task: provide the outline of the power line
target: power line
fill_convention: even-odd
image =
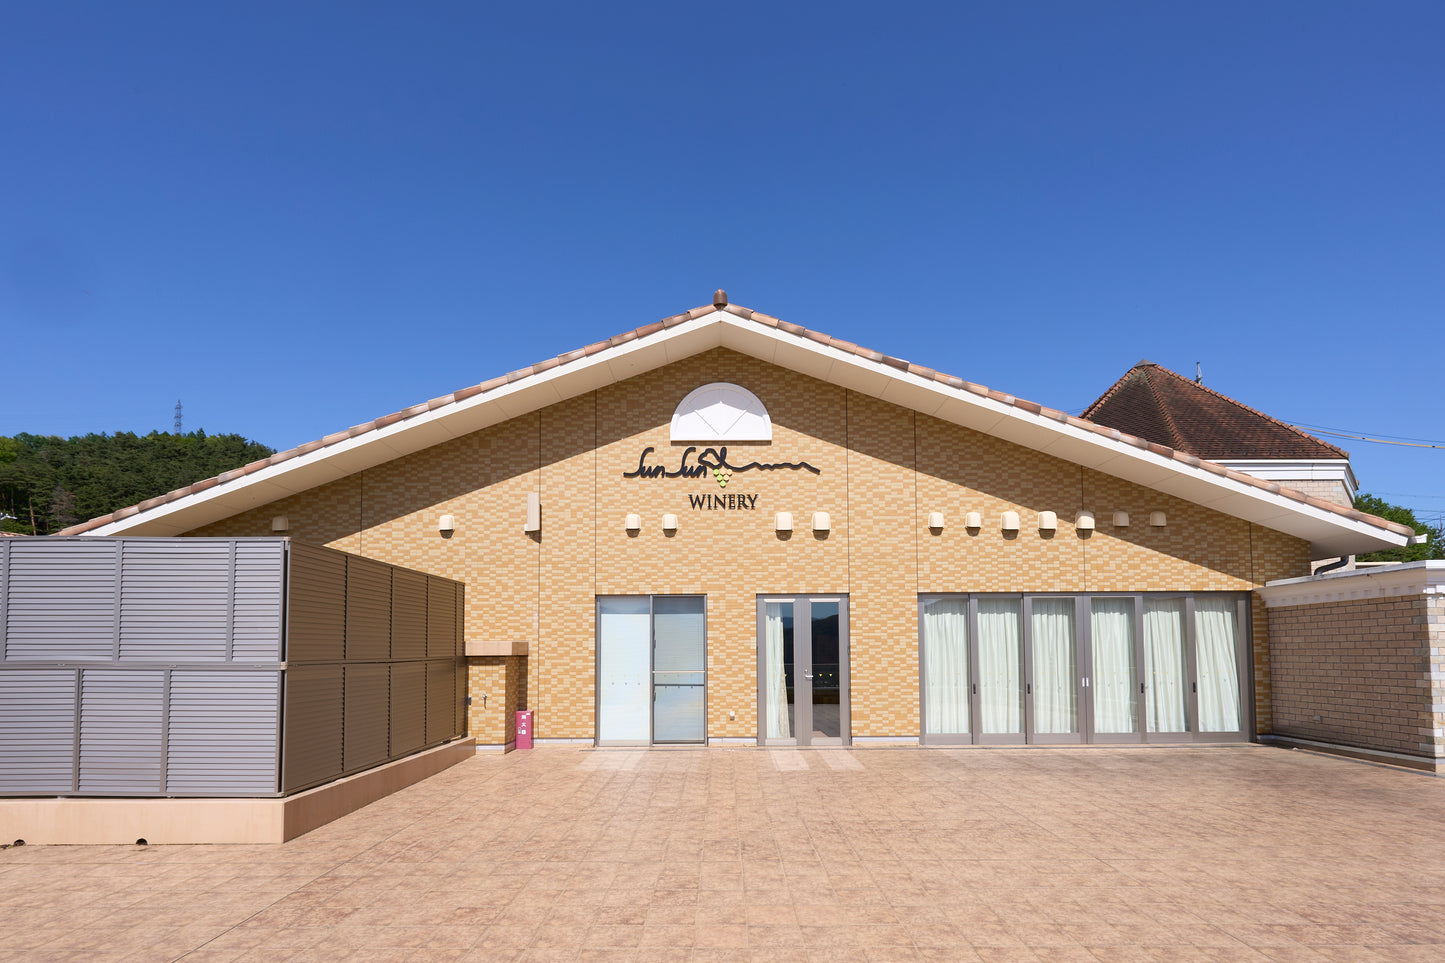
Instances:
[[[1445,449],[1445,442],[1425,439],[1411,439],[1406,436],[1396,436],[1392,439],[1372,437],[1361,434],[1351,433],[1295,422],[1293,426],[1302,430],[1338,437],[1375,443],[1415,447],[1439,449]]]

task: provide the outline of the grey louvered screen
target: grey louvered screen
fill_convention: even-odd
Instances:
[[[58,551],[48,539],[10,539],[6,612],[6,661],[111,661],[115,652],[117,599],[119,587],[118,568],[120,542],[107,540],[56,543],[66,546]]]
[[[289,662],[339,661],[345,658],[344,636],[346,620],[345,594],[346,578],[346,555],[340,552],[291,543],[285,659]]]
[[[390,671],[385,662],[345,666],[344,771],[352,772],[384,762],[389,757],[390,701]]]
[[[210,539],[166,540],[147,539],[121,541],[120,660],[125,661],[151,661],[222,662],[226,661],[231,622],[231,542]]]
[[[280,670],[172,670],[168,719],[167,792],[174,794],[233,795],[268,794],[278,792]]]
[[[347,558],[346,608],[346,659],[351,660],[388,660],[391,656],[391,594],[392,568],[386,564],[369,559],[354,556]]]
[[[343,739],[343,666],[339,664],[294,666],[287,669],[284,684],[284,702],[282,782],[283,791],[288,792],[341,775],[344,768]]]
[[[392,659],[421,659],[426,657],[427,603],[428,577],[422,573],[397,568],[393,571],[392,618]]]
[[[431,576],[428,580],[427,625],[427,657],[433,659],[455,655],[456,582]]]
[[[232,660],[240,662],[277,662],[282,656],[284,582],[286,543],[280,539],[236,540],[235,545],[236,561],[234,591]]]
[[[79,770],[79,788],[81,792],[124,795],[162,792],[163,707],[165,688],[165,670],[105,669],[88,669],[81,673],[81,724]]]
[[[444,741],[453,735],[455,724],[455,679],[456,665],[454,659],[443,662],[427,662],[426,709],[426,741],[429,745]]]
[[[78,669],[0,669],[0,783],[0,794],[68,793],[73,790]]]
[[[391,664],[391,703],[390,754],[395,757],[415,751],[423,747],[426,737],[426,664],[417,662]]]

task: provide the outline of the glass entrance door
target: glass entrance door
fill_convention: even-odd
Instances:
[[[850,729],[848,711],[847,618],[846,596],[808,597],[760,597],[758,604],[760,745],[840,745],[846,743]]]
[[[597,741],[599,745],[699,744],[706,742],[706,649],[705,598],[700,596],[599,597],[597,599]]]

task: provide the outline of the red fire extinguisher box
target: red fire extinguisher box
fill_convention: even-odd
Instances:
[[[531,749],[533,745],[533,710],[520,710],[515,713],[515,749]]]

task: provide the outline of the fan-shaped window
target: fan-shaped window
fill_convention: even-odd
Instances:
[[[671,442],[715,442],[772,441],[772,427],[768,413],[758,398],[745,388],[729,383],[712,383],[697,388],[686,396],[675,410],[671,424]]]

